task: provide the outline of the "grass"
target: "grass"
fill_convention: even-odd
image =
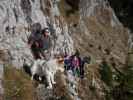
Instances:
[[[58,98],[59,96],[59,100],[71,100],[73,99],[69,96],[68,89],[66,87],[66,83],[65,82],[67,81],[60,77],[64,77],[61,75],[63,73],[58,72],[56,75],[56,83],[57,81],[56,86],[54,89],[54,93]]]
[[[5,89],[4,94],[4,99],[7,100],[36,100],[35,97],[35,92],[34,87],[28,76],[21,70],[19,70],[13,67],[9,66],[5,66],[4,69],[4,91]]]
[[[94,58],[98,59],[104,57],[105,53],[106,55],[107,53],[103,51],[108,50],[111,52],[110,56],[112,56],[119,55],[117,56],[121,58],[119,59],[116,58],[117,60],[123,63],[125,58],[125,57],[121,56],[124,55],[121,53],[125,53],[127,50],[127,40],[128,38],[127,33],[128,33],[126,29],[121,27],[113,27],[100,24],[95,17],[84,17],[83,20],[86,27],[87,30],[88,28],[88,33],[85,34],[81,31],[82,32],[78,31],[77,32],[73,37],[75,38],[76,37],[75,43],[77,48],[79,48],[82,53],[91,54]],[[82,39],[80,42],[79,37],[83,38]],[[92,48],[90,45],[90,44],[94,46]],[[101,49],[97,48],[100,47],[101,47]],[[84,30],[84,27],[83,28]]]
[[[94,99],[98,100],[96,99],[100,100],[104,100],[104,97],[100,97],[99,92],[101,92],[102,86],[103,88],[103,83],[100,79],[99,67],[98,64],[86,64],[85,67],[85,77],[84,79],[79,81],[78,88],[79,97],[83,100],[96,100]],[[96,84],[92,82],[93,80],[94,79],[96,83],[100,86],[101,89],[98,88]]]
[[[127,63],[125,66],[124,70],[123,68],[123,73],[119,74],[121,73],[117,73],[116,75],[118,79],[117,82],[118,80],[118,84],[114,84],[112,88],[112,90],[110,90],[110,93],[112,94],[109,94],[111,98],[112,96],[114,100],[119,100],[117,99],[122,100],[133,100],[133,69],[132,71],[133,65],[130,63]],[[131,58],[127,58],[128,62],[130,62],[130,59],[133,59]]]

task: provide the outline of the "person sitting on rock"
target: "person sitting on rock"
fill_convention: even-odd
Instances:
[[[52,48],[52,39],[51,39],[50,32],[48,28],[44,28],[41,33],[42,33],[42,37],[41,37],[41,48],[42,48],[42,53],[44,54],[45,58],[50,58],[48,56],[50,56],[50,52]],[[47,55],[47,56],[46,56]]]
[[[41,49],[41,41],[40,41],[42,36],[41,35],[41,27],[40,23],[36,23],[32,25],[32,30],[31,34],[28,39],[28,44],[31,49],[32,52],[35,59],[41,59],[42,58]]]

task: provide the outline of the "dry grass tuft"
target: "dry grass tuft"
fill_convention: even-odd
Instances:
[[[28,76],[21,70],[19,70],[13,67],[9,66],[5,66],[4,69],[4,91],[5,89],[4,94],[5,92],[4,97],[4,99],[7,100],[36,100],[35,95],[35,89],[32,83],[29,78],[29,76]]]

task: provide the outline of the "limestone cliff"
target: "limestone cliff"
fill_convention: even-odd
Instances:
[[[130,45],[132,49],[132,36],[130,33],[129,29],[125,28],[119,20],[115,14],[114,10],[112,9],[108,0],[0,0],[0,51],[6,56],[3,61],[2,55],[1,58],[2,69],[5,62],[19,69],[23,66],[23,58],[30,62],[34,61],[32,54],[29,47],[27,43],[28,38],[31,33],[31,27],[33,23],[39,22],[43,28],[48,27],[50,31],[54,44],[53,48],[51,52],[54,53],[63,54],[66,52],[72,55],[77,48],[80,52],[81,56],[91,56],[92,60],[90,65],[86,65],[86,73],[85,71],[86,78],[82,81],[78,79],[74,80],[76,85],[76,94],[72,95],[72,87],[69,86],[69,82],[64,81],[67,77],[62,73],[57,73],[57,79],[58,83],[62,82],[62,86],[58,85],[54,89],[61,92],[63,87],[64,94],[59,92],[59,94],[54,91],[52,97],[55,97],[54,100],[70,100],[70,98],[74,100],[90,100],[88,99],[97,100],[105,100],[105,92],[104,90],[106,87],[105,83],[100,79],[99,67],[99,63],[104,57],[109,63],[113,57],[116,64],[120,66],[118,68],[124,67],[122,66],[126,64],[127,52],[128,52]],[[39,89],[39,96],[42,94],[41,100],[45,100],[48,92],[49,95],[51,95],[51,91],[46,91],[42,85],[40,85]],[[96,87],[95,93],[91,87],[92,86]],[[64,95],[67,95],[67,99],[63,99]],[[46,92],[46,95],[42,92]]]

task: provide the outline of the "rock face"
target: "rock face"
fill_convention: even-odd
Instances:
[[[71,53],[73,50],[73,42],[69,34],[67,25],[59,15],[59,12],[56,3],[56,1],[42,0],[38,1],[38,0],[33,1],[31,0],[12,0],[14,1],[8,0],[4,0],[0,2],[0,8],[1,6],[0,13],[1,11],[0,26],[1,38],[0,49],[4,50],[8,50],[12,59],[12,63],[17,67],[18,67],[22,66],[23,62],[23,58],[33,60],[33,58],[29,48],[27,44],[27,39],[31,31],[30,28],[31,25],[37,22],[39,22],[42,26],[43,28],[48,27],[50,30],[54,40],[54,44],[53,51],[55,52],[62,53],[67,52]],[[50,15],[48,17],[45,13],[45,12],[49,12]],[[46,10],[50,9],[49,10],[49,11]]]
[[[113,57],[118,64],[125,64],[126,54],[128,50],[128,45],[129,31],[123,27],[123,26],[116,17],[114,12],[110,6],[107,0],[49,0],[1,0],[0,3],[0,50],[6,51],[9,57],[8,59],[11,64],[18,68],[22,67],[24,58],[29,62],[34,61],[32,54],[28,45],[27,44],[27,40],[31,32],[31,27],[33,23],[39,22],[42,26],[42,28],[49,27],[50,31],[54,45],[52,50],[52,54],[56,53],[57,54],[63,54],[66,52],[71,54],[77,49],[79,50],[82,56],[86,56],[90,55],[92,57],[93,63],[95,63],[105,57],[108,60]],[[99,86],[103,86],[103,83],[101,81],[97,72],[94,72],[94,69],[89,69],[92,70],[91,75],[95,77],[91,78],[98,88],[97,90],[96,96],[90,96],[94,94],[91,91],[88,97],[84,91],[82,95],[78,96],[76,95],[74,100],[89,100],[89,99],[96,100],[104,100],[103,92],[98,93]],[[91,82],[88,82],[86,78],[83,83],[76,80],[75,79],[76,83],[80,83],[76,87],[81,86],[82,89],[78,89],[81,93],[83,88],[84,88],[86,92],[90,91],[87,84],[91,84]],[[130,39],[130,45],[132,40]],[[99,89],[104,91],[101,88]],[[68,88],[71,89],[71,87]]]
[[[83,1],[81,1],[80,4],[80,13],[82,17],[88,17],[95,16],[98,21],[103,24],[108,24],[112,26],[113,27],[114,25],[114,27],[121,24],[115,15],[114,11],[112,9],[109,4],[107,0],[106,1],[104,0],[88,0],[90,1],[85,0]]]
[[[97,61],[103,57],[113,57],[120,62],[124,64],[126,55],[125,57],[128,47],[128,45],[127,41],[129,36],[127,35],[129,34],[128,30],[124,28],[115,15],[114,11],[112,9],[107,1],[103,0],[83,0],[85,1],[80,1],[79,6],[79,21],[76,27],[77,28],[71,28],[73,36],[75,47],[81,49],[79,50],[85,54],[85,55],[88,54],[92,55]]]
[[[1,1],[0,2],[0,50],[2,50],[8,53],[9,59],[7,60],[11,60],[8,62],[10,63],[17,68],[21,68],[23,64],[23,60],[25,59],[30,63],[34,60],[31,52],[30,49],[27,44],[27,40],[29,36],[31,33],[31,25],[37,22],[39,22],[42,26],[42,28],[48,27],[50,30],[52,38],[53,38],[54,44],[52,52],[57,53],[66,53],[64,52],[72,53],[73,51],[73,43],[72,39],[69,34],[68,28],[66,23],[60,15],[57,7],[57,2],[59,1],[51,0],[53,1],[49,0],[3,0]],[[0,83],[0,87],[2,87],[1,85]]]
[[[123,0],[122,2],[119,0],[115,1],[117,0],[108,0],[111,6],[115,11],[115,13],[119,19],[123,24],[125,26],[130,28],[131,31],[133,27],[132,23],[132,19],[133,15],[132,16],[132,11],[133,7],[132,9],[133,1],[131,0]]]

